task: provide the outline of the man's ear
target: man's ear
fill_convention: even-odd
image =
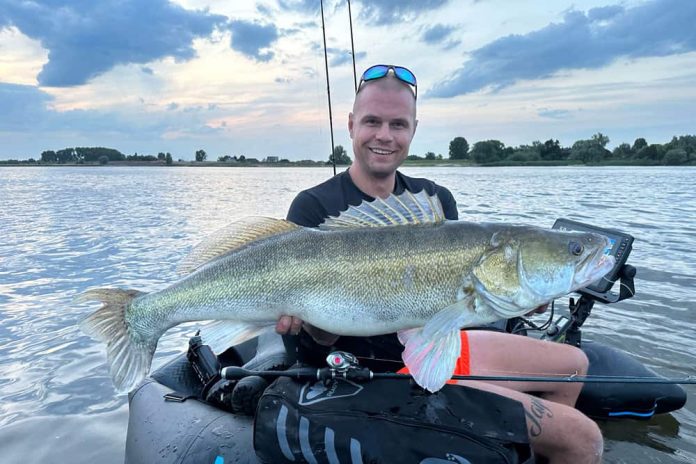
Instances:
[[[352,112],[350,112],[349,115],[348,124],[348,128],[351,140],[352,138],[353,140],[353,130],[354,120],[354,116]]]

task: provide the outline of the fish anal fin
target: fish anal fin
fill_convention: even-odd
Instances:
[[[230,320],[220,320],[201,327],[200,334],[203,343],[210,346],[215,353],[220,354],[231,346],[237,345],[271,330],[275,327],[275,323],[270,324],[266,323],[262,324],[256,324],[246,323]]]
[[[209,262],[219,257],[259,240],[298,229],[298,226],[286,220],[263,217],[248,217],[228,225],[214,233],[194,248],[180,264],[177,269],[178,275],[185,275],[190,273]]]

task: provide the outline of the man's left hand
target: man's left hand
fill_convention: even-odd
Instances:
[[[529,317],[535,314],[541,314],[547,311],[549,305],[548,303],[541,306],[540,306],[526,314],[525,313],[525,317]]]

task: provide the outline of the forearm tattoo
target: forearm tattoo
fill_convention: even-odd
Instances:
[[[542,434],[542,419],[546,417],[550,418],[554,416],[552,412],[539,398],[533,398],[531,401],[531,405],[529,409],[525,408],[525,413],[530,425],[529,428],[529,433],[531,437],[536,437]]]

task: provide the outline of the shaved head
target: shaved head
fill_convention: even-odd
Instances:
[[[413,92],[409,85],[399,80],[391,74],[389,74],[383,78],[363,82],[358,92],[355,97],[353,108],[353,113],[358,113],[361,104],[364,100],[373,98],[377,94],[387,95],[397,99],[410,102],[410,107],[412,107],[412,115],[415,122],[416,116],[416,100]]]

